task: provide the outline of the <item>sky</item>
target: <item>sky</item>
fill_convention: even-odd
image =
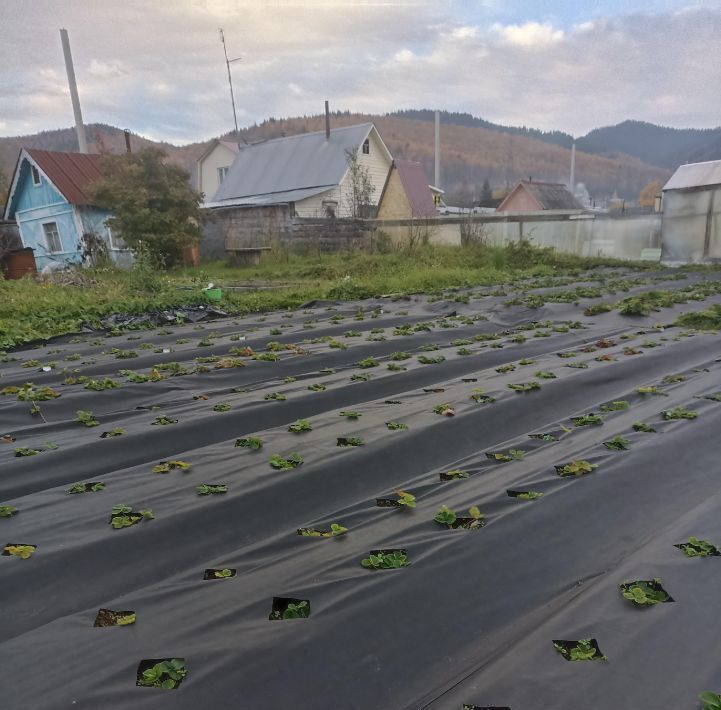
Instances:
[[[231,65],[240,128],[269,118],[322,113],[325,98],[333,109],[374,114],[417,107],[467,112],[497,123],[565,131],[578,137],[597,127],[634,119],[678,127],[713,127],[721,125],[721,0],[459,0],[85,0],[0,0],[0,136],[25,134],[73,125],[73,118],[59,34],[61,26],[69,31],[84,121],[112,124],[154,139],[184,144],[214,137],[234,128],[224,55],[217,28],[224,28]]]

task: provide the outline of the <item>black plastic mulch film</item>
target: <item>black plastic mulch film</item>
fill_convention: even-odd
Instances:
[[[134,331],[112,336],[88,333],[5,355],[0,368],[0,477],[0,565],[0,709],[5,710],[210,707],[255,710],[391,710],[474,707],[537,710],[696,709],[700,691],[721,692],[720,615],[721,563],[715,554],[691,556],[678,547],[691,537],[721,546],[720,403],[711,396],[721,392],[719,336],[669,326],[680,313],[706,308],[720,297],[661,310],[647,317],[583,316],[592,299],[533,307],[511,306],[491,289],[475,289],[468,303],[449,298],[316,303],[298,311]],[[636,604],[620,585],[656,580],[674,603]],[[689,275],[688,280],[651,280],[632,289],[680,288],[708,276]],[[597,662],[569,661],[553,643],[562,640],[574,652]],[[601,424],[577,426],[570,419],[593,413],[602,416]],[[272,342],[278,361],[252,359]],[[696,418],[664,418],[663,411],[697,412]],[[535,382],[542,387],[518,392],[507,385]],[[565,367],[569,351],[588,368]],[[62,396],[33,399],[47,385]],[[465,529],[448,516],[483,522]],[[569,464],[573,473],[560,476],[555,467]],[[376,498],[404,502],[379,507]]]

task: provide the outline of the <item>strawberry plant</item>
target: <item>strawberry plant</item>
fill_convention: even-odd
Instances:
[[[533,381],[527,383],[507,384],[507,387],[512,390],[519,393],[524,393],[539,389],[542,387],[538,382]]]
[[[178,422],[178,420],[164,415],[156,417],[156,419],[150,425],[160,425],[158,426],[170,425]]]
[[[448,416],[454,416],[455,412],[453,408],[448,404],[440,404],[433,408],[433,412],[439,415]]]
[[[651,433],[655,433],[656,430],[652,428],[649,424],[639,421],[633,423],[633,429],[638,432]]]
[[[389,421],[385,423],[388,430],[394,431],[401,430],[408,430],[408,425],[398,422],[393,421]]]
[[[518,491],[508,490],[507,492],[508,496],[521,500],[537,500],[545,494],[539,492],[533,491]]]
[[[274,453],[269,460],[271,467],[277,470],[289,470],[300,466],[304,461],[300,454],[293,452],[284,457]]]
[[[37,545],[27,544],[14,544],[10,543],[4,546],[2,554],[6,556],[15,556],[23,559],[27,559],[31,557],[37,549]]]
[[[302,419],[288,426],[288,431],[294,433],[300,433],[310,431],[312,431],[312,426],[310,422],[306,419]]]
[[[129,626],[136,623],[136,613],[132,611],[115,611],[101,608],[97,614],[94,623],[94,627]]]
[[[607,660],[607,657],[602,654],[595,639],[581,639],[577,641],[554,640],[553,644],[556,649],[567,661]]]
[[[355,382],[359,381],[363,382],[368,381],[371,379],[371,375],[367,373],[363,374],[356,373],[358,374],[353,374],[350,378],[351,381]]]
[[[369,368],[376,367],[380,364],[372,357],[368,357],[357,362],[356,366],[363,368]]]
[[[169,461],[161,461],[160,463],[153,467],[152,472],[162,474],[170,472],[172,470],[180,470],[185,471],[190,470],[193,464],[180,460],[171,460]]]
[[[105,431],[101,433],[100,438],[111,438],[124,435],[127,432],[122,428],[118,427],[111,430]]]
[[[587,363],[583,362],[571,362],[573,363],[568,363],[564,366],[566,367],[578,369],[588,369],[589,365]]]
[[[633,582],[625,582],[620,585],[620,592],[623,597],[638,606],[651,606],[659,603],[672,602],[673,600],[666,592],[661,585],[661,580],[657,578],[650,580],[641,580]]]
[[[696,557],[717,556],[721,555],[721,551],[714,545],[704,540],[691,536],[687,543],[682,543],[675,546],[682,550],[685,555],[689,557]]]
[[[282,401],[286,400],[286,396],[284,394],[277,392],[273,392],[265,395],[263,399],[267,401]]]
[[[0,505],[0,517],[10,517],[18,512],[17,508],[9,505]]]
[[[85,389],[97,391],[101,391],[118,388],[120,385],[114,380],[110,378],[105,378],[101,380],[88,380],[85,385]]]
[[[113,506],[109,523],[114,529],[121,529],[135,524],[143,520],[155,519],[152,510],[142,510],[134,512],[131,506],[121,504]]]
[[[224,403],[219,403],[213,406],[213,411],[218,412],[226,412],[231,410],[231,405],[228,403],[222,402]]]
[[[721,695],[711,692],[706,691],[702,693],[698,696],[703,704],[702,710],[721,710]]]
[[[144,687],[153,687],[167,689],[176,689],[187,675],[187,671],[185,667],[185,659],[181,658],[171,658],[157,661],[154,659],[146,661],[142,661],[138,669],[136,685]],[[144,667],[150,663],[149,667]]]
[[[327,389],[325,384],[320,383],[316,383],[309,385],[307,388],[308,390],[316,392],[320,391],[324,391]]]
[[[664,420],[669,420],[694,419],[698,417],[698,412],[684,408],[683,405],[672,409],[663,411],[662,416]]]
[[[615,401],[601,405],[599,409],[603,412],[608,412],[621,411],[629,409],[629,402],[624,400],[625,401]]]
[[[363,439],[358,437],[337,437],[337,446],[342,447],[354,447],[364,445]]]
[[[554,379],[557,377],[553,372],[541,370],[535,373],[535,377],[539,378],[540,379]]]
[[[454,469],[446,472],[441,472],[439,475],[441,481],[456,480],[466,479],[469,478],[469,473],[461,470]]]
[[[416,497],[410,493],[400,490],[396,490],[397,498],[380,498],[376,499],[376,505],[379,507],[403,507],[408,509],[416,507]]]
[[[355,330],[349,330],[344,333],[344,337],[348,338],[355,337],[359,337],[363,334],[359,331]]]
[[[390,371],[394,372],[407,371],[407,367],[399,365],[396,363],[392,362],[387,364],[387,369]]]
[[[201,496],[221,494],[225,494],[228,490],[228,486],[225,484],[202,484],[198,486],[197,485],[196,490],[197,494]]]
[[[607,449],[620,451],[629,450],[631,441],[624,437],[619,435],[608,441],[603,442],[603,444]]]
[[[312,528],[299,528],[296,534],[306,537],[334,537],[343,535],[348,532],[348,529],[336,523],[331,523],[329,530],[320,530]]]
[[[524,457],[524,451],[517,449],[510,449],[507,454],[502,452],[494,453],[486,453],[486,457],[492,460],[503,463],[518,460],[522,460]]]
[[[598,468],[598,464],[593,464],[585,460],[574,460],[569,463],[555,466],[557,472],[561,477],[574,476],[580,476],[591,472]]]
[[[251,437],[238,438],[235,442],[235,447],[246,448],[253,450],[258,450],[262,448],[263,442],[262,438],[255,437],[249,436]]]
[[[97,481],[99,482],[77,483],[72,485],[66,489],[66,493],[71,494],[76,494],[88,492],[98,492],[105,489],[105,483]]]
[[[559,358],[568,359],[578,356],[577,355],[576,351],[573,351],[569,352],[557,353],[557,354]]]
[[[397,550],[371,550],[369,557],[361,560],[361,565],[366,568],[371,569],[396,569],[410,565],[407,555],[406,550],[402,549]]]
[[[32,383],[26,383],[20,388],[16,388],[17,395],[17,399],[21,401],[30,401],[32,402],[52,400],[61,396],[61,394],[49,387],[37,387]],[[3,394],[9,394],[4,389]],[[6,388],[7,391],[12,388]]]
[[[489,395],[483,394],[481,390],[474,390],[472,394],[470,395],[470,399],[475,402],[481,404],[489,404],[495,402],[496,398]]]
[[[602,417],[593,413],[588,414],[576,417],[571,417],[572,423],[577,427],[587,426],[594,425],[602,425],[603,421]]]
[[[400,361],[409,359],[413,356],[409,353],[401,351],[398,351],[391,354],[389,358],[394,361]]]
[[[309,600],[290,599],[274,598],[273,603],[273,609],[268,620],[282,620],[306,618],[310,617],[310,607]]]
[[[422,364],[439,364],[445,361],[446,358],[444,356],[440,355],[434,357],[430,357],[423,355],[419,355],[417,358],[418,362]]]
[[[17,447],[14,451],[14,457],[27,457],[36,455],[42,452],[41,451],[33,448],[25,447]]]
[[[472,506],[469,510],[469,515],[466,517],[460,517],[453,511],[444,505],[439,510],[434,519],[438,523],[445,526],[450,529],[479,529],[485,525],[484,515],[480,511],[477,506]]]
[[[667,394],[659,390],[657,386],[643,386],[636,389],[638,394],[647,395],[654,395],[667,396]]]
[[[362,413],[354,411],[348,410],[342,410],[339,414],[339,416],[347,418],[351,420],[358,420],[362,415]]]
[[[99,425],[99,421],[95,419],[92,411],[78,410],[75,417],[74,421],[75,421],[87,427],[93,427]]]
[[[224,568],[222,569],[206,569],[204,575],[204,580],[215,579],[228,579],[236,576],[236,570],[231,568]]]
[[[504,373],[508,372],[513,371],[516,369],[514,364],[505,364],[507,365],[500,366],[496,368],[495,367],[496,372],[503,374]]]

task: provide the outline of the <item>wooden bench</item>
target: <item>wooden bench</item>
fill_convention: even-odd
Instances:
[[[240,248],[226,249],[228,255],[228,259],[231,264],[239,266],[255,266],[259,265],[262,251],[271,251],[271,246],[257,246],[255,247],[244,247]]]

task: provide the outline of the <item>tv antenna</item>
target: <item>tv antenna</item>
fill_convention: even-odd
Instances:
[[[240,61],[243,57],[239,57],[229,60],[227,52],[223,29],[219,27],[219,33],[221,41],[223,45],[224,53],[228,76],[230,91],[233,112],[236,140],[238,137],[238,126],[232,81],[230,66],[232,62]]]

